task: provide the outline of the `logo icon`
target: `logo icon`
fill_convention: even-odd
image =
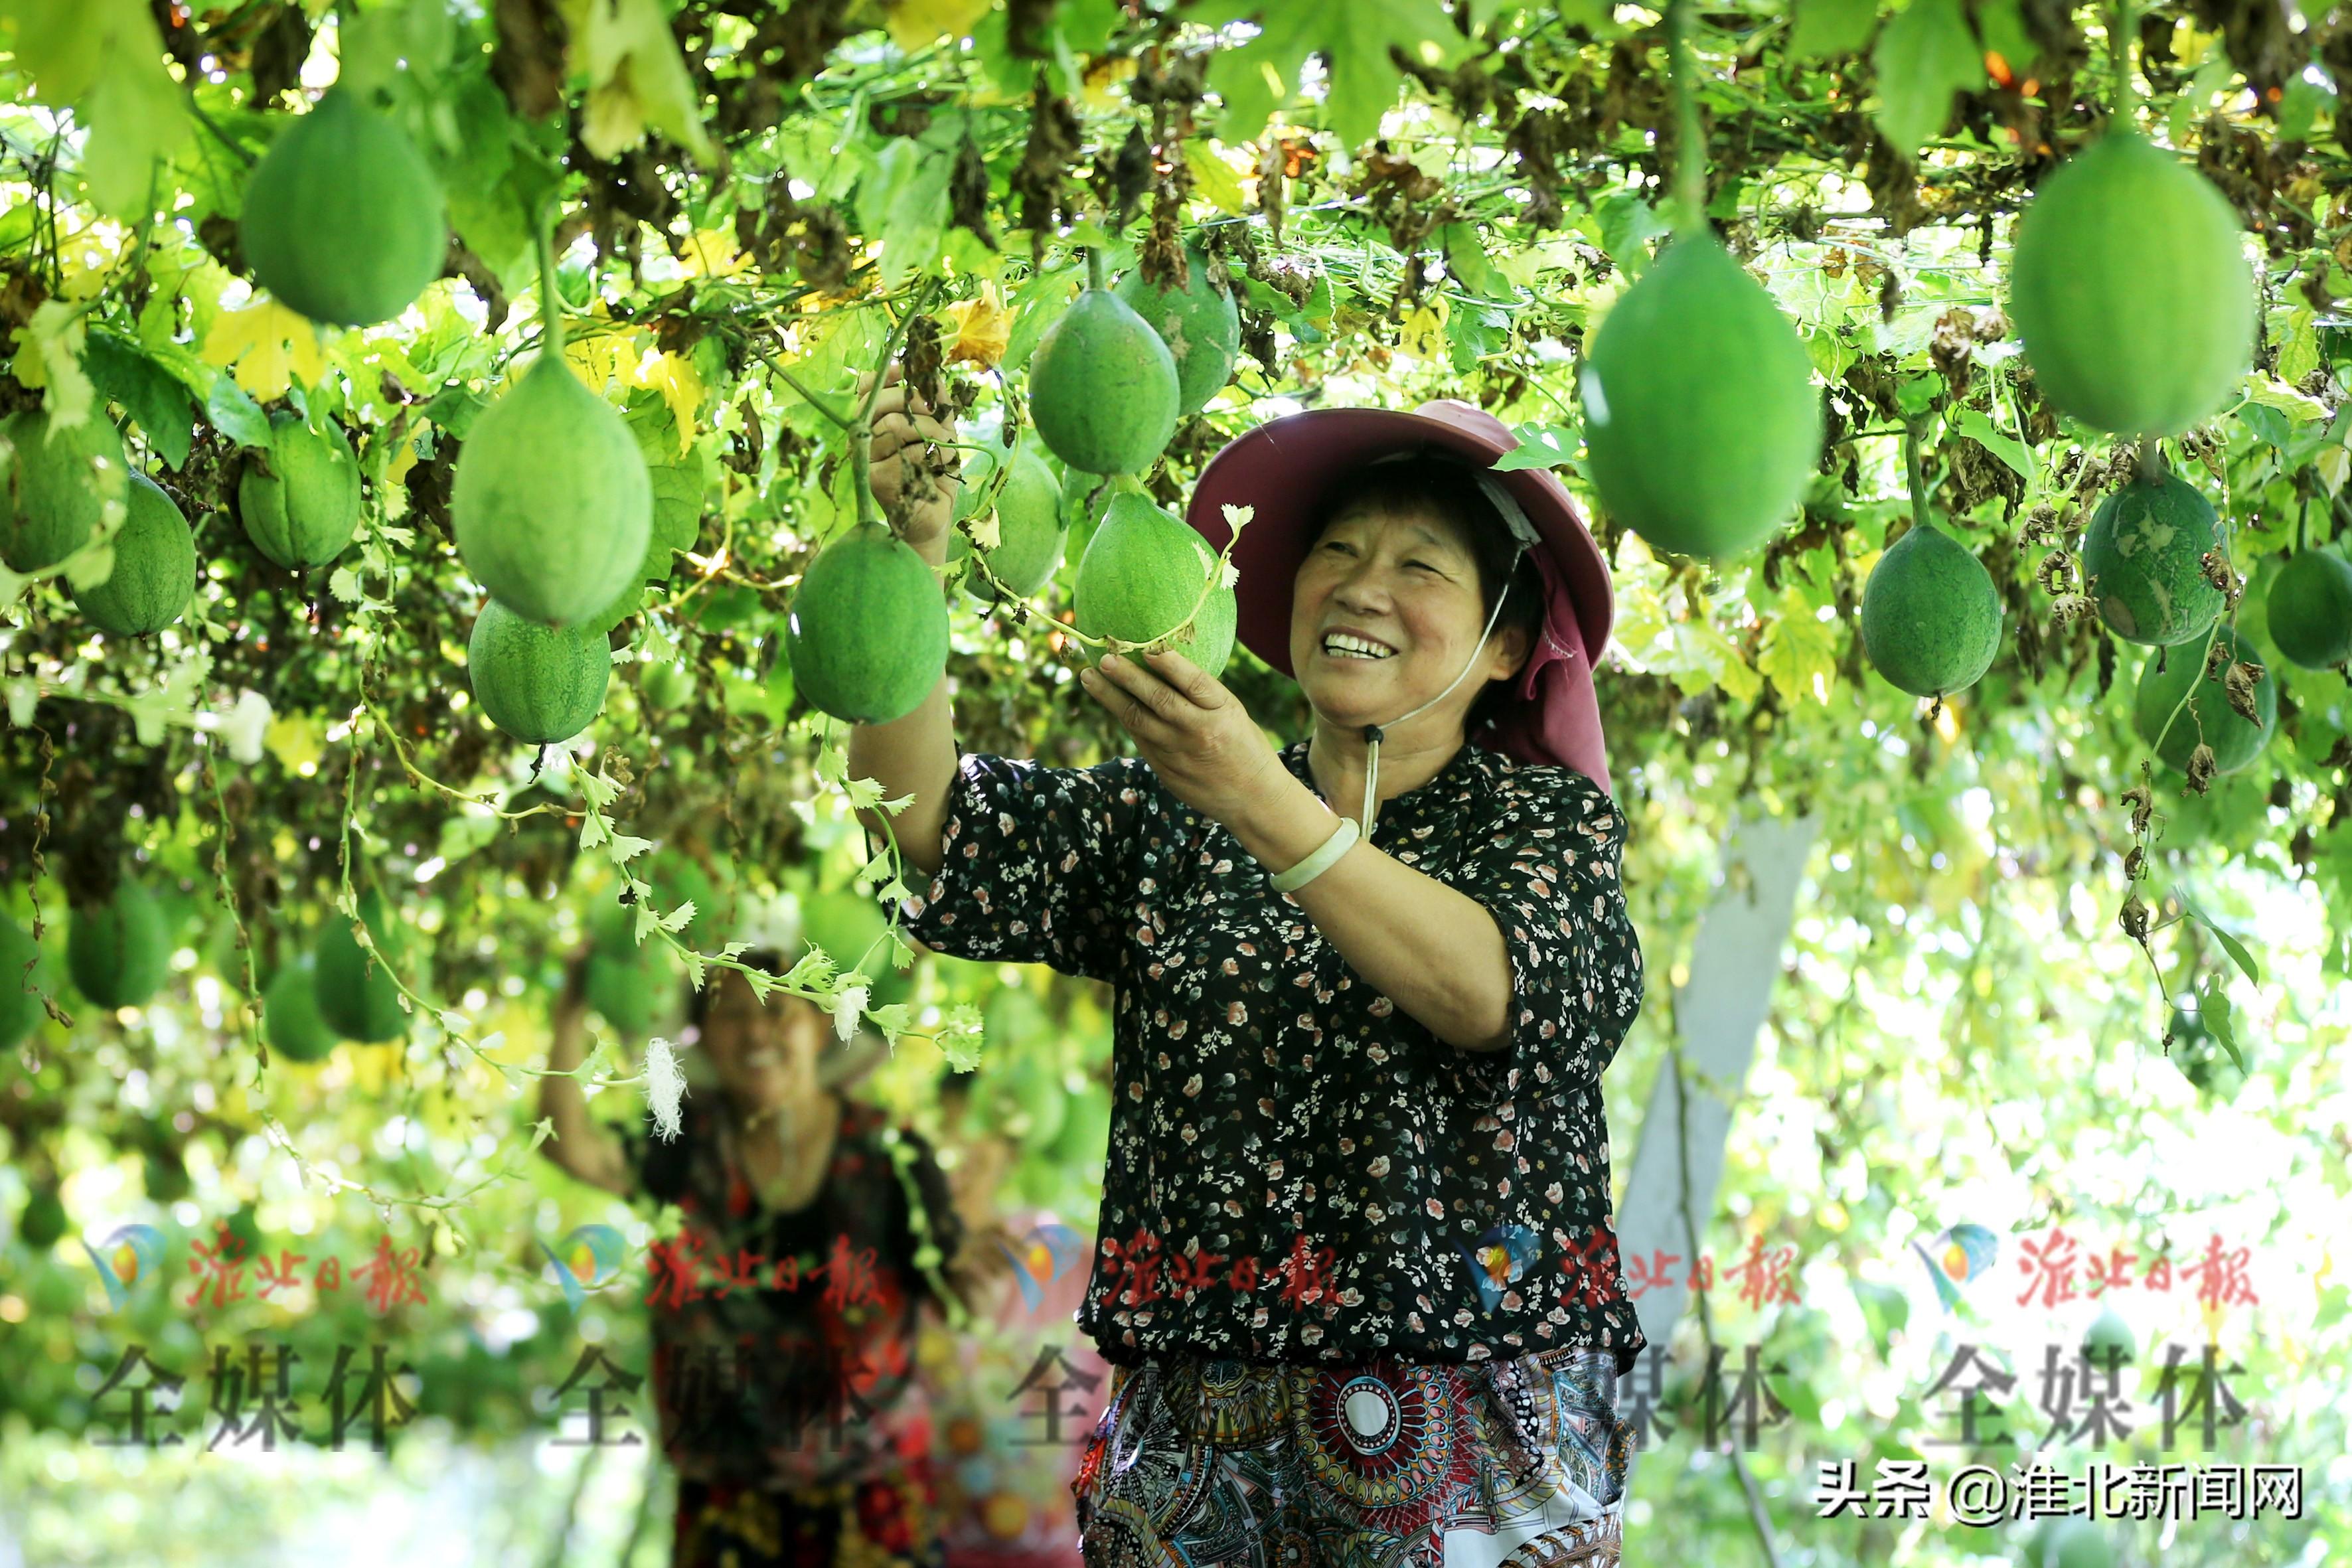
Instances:
[[[576,1312],[582,1308],[586,1293],[602,1288],[617,1275],[626,1247],[619,1232],[610,1226],[586,1223],[575,1228],[551,1247],[543,1239],[538,1243],[569,1305]]]
[[[1058,1280],[1085,1254],[1087,1247],[1075,1229],[1057,1222],[1040,1224],[1027,1234],[1022,1251],[1018,1253],[1000,1240],[996,1245],[1014,1265],[1014,1275],[1028,1311],[1034,1312],[1042,1303],[1044,1288]]]
[[[1957,1307],[1960,1300],[1959,1289],[1992,1268],[1998,1257],[1999,1237],[1981,1226],[1963,1222],[1945,1229],[1927,1247],[1914,1241],[1913,1247],[1927,1266],[1939,1300],[1948,1311]]]
[[[110,1298],[110,1310],[119,1310],[140,1282],[158,1273],[163,1255],[163,1237],[154,1226],[142,1223],[131,1223],[117,1227],[95,1248],[86,1237],[80,1239]]]
[[[1475,1247],[1456,1244],[1467,1260],[1486,1313],[1492,1315],[1506,1292],[1524,1277],[1541,1254],[1541,1238],[1532,1229],[1517,1225],[1504,1225],[1487,1230]]]

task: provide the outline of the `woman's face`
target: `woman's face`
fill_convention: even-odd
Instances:
[[[719,971],[711,981],[712,989],[699,1039],[725,1091],[740,1105],[762,1110],[805,1089],[814,1080],[815,1062],[831,1025],[823,1012],[800,998],[773,993],[763,1005],[743,976],[732,971]]]
[[[1486,620],[1475,561],[1467,541],[1451,520],[1412,509],[1394,510],[1374,499],[1337,514],[1311,547],[1295,579],[1290,648],[1294,672],[1319,717],[1349,729],[1390,722],[1428,702],[1457,678],[1475,649]],[[1497,635],[1480,657],[1481,665],[1420,722],[1457,732],[1486,683],[1517,668],[1519,637]]]

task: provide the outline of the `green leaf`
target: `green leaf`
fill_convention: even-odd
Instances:
[[[1516,300],[1517,294],[1510,282],[1496,270],[1488,258],[1475,224],[1455,221],[1440,226],[1434,237],[1443,249],[1448,272],[1468,291],[1483,298],[1505,301]]]
[[[1068,287],[1072,279],[1071,269],[1041,272],[1019,291],[1013,303],[1016,317],[1000,368],[1008,374],[1020,368],[1036,347],[1043,335],[1076,300]]]
[[[1797,0],[1794,25],[1788,47],[1790,58],[1799,60],[1858,52],[1868,40],[1877,17],[1876,0]]]
[[[454,147],[440,167],[452,225],[461,239],[502,280],[527,259],[532,243],[523,198],[509,178],[515,169],[515,121],[504,96],[485,70],[468,74],[457,87],[446,105],[458,128]]]
[[[2227,994],[2225,978],[2215,977],[2199,985],[2196,990],[2199,1003],[2199,1018],[2212,1037],[2227,1052],[2242,1075],[2249,1070],[2241,1048],[2235,1040],[2232,1005]]]
[[[217,373],[206,403],[206,418],[221,433],[246,448],[267,448],[271,443],[271,428],[268,418],[257,403],[235,382],[229,372]]]
[[[1391,45],[1429,65],[1451,65],[1463,45],[1437,0],[1349,0],[1344,5],[1303,4],[1297,0],[1211,0],[1192,16],[1213,27],[1238,21],[1255,21],[1263,30],[1247,43],[1216,51],[1208,79],[1227,107],[1221,132],[1227,140],[1255,140],[1274,114],[1299,90],[1302,68],[1309,55],[1323,55],[1328,68],[1324,121],[1349,152],[1379,134],[1382,113],[1397,100],[1402,80],[1388,54]]]
[[[2030,484],[2035,481],[2034,464],[2031,449],[1996,428],[1983,412],[1972,408],[1962,411],[1957,426],[1958,433],[1979,443]]]
[[[2185,912],[2207,931],[2223,949],[2251,982],[2258,985],[2262,983],[2259,968],[2251,952],[2236,936],[2221,927],[2192,900],[2183,886],[2176,886],[2174,891]]]
[[[1667,233],[1670,226],[1647,201],[1625,190],[1612,190],[1595,201],[1591,213],[1596,226],[1591,235],[1629,279],[1638,279],[1651,260],[1647,242]]]
[[[1834,624],[1819,620],[1814,605],[1804,595],[1791,591],[1782,595],[1779,615],[1769,622],[1757,662],[1759,670],[1779,689],[1785,702],[1791,704],[1810,697],[1825,703],[1835,683],[1838,641]]]
[[[176,471],[184,464],[193,441],[193,403],[180,380],[136,342],[103,328],[92,329],[86,346],[84,366],[100,395],[126,409],[168,467]]]
[[[1950,117],[1954,93],[1986,80],[1982,55],[1961,14],[1960,0],[1916,0],[1887,24],[1872,55],[1881,101],[1875,117],[1882,134],[1896,150],[1910,155],[1942,129]]]
[[[1554,468],[1575,463],[1575,453],[1581,441],[1580,428],[1576,424],[1556,425],[1531,423],[1515,426],[1519,445],[1501,456],[1491,466],[1494,471]]]
[[[141,0],[92,0],[72,5],[55,0],[5,0],[0,14],[13,24],[13,50],[17,72],[35,79],[38,99],[55,107],[72,107],[87,135],[80,170],[98,205],[114,216],[130,218],[145,213],[156,159],[170,155],[184,141],[190,125],[180,93],[164,66],[162,39],[150,7]]]

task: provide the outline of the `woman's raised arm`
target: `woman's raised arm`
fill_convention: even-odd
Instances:
[[[912,798],[896,816],[860,811],[859,819],[872,832],[892,834],[906,862],[928,876],[937,873],[957,760],[947,684],[944,676],[911,713],[886,724],[853,726],[847,749],[850,774],[877,781],[886,799]],[[870,483],[876,498],[905,542],[935,569],[944,562],[958,483],[954,435],[934,419],[918,398],[911,412],[894,365],[875,402],[870,454]]]
[[[549,1159],[578,1179],[626,1198],[635,1191],[635,1180],[618,1140],[595,1123],[588,1114],[585,1097],[577,1078],[550,1075],[540,1079],[539,1105],[541,1116],[551,1123],[551,1136],[541,1148]],[[552,1074],[570,1074],[584,1059],[587,952],[584,949],[569,962],[564,986],[552,1009],[548,1068]]]

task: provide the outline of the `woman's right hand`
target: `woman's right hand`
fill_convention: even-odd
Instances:
[[[899,367],[892,364],[874,402],[869,452],[869,483],[875,497],[899,536],[934,566],[943,561],[961,478],[953,432],[937,419],[921,397],[911,397],[902,384]],[[858,396],[865,396],[871,377],[860,377]]]

